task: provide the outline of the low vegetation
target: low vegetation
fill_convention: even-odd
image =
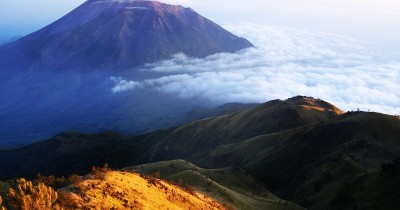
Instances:
[[[4,199],[4,208],[2,200],[0,196],[0,210],[11,209],[31,210],[64,209],[230,209],[195,191],[187,184],[180,186],[174,185],[155,177],[140,175],[133,172],[125,172],[110,170],[106,164],[104,167],[93,167],[91,173],[84,177],[72,175],[68,178],[51,176],[47,176],[38,175],[36,179],[31,181],[22,178],[16,180],[15,187],[10,188]]]
[[[34,210],[35,209],[39,210],[52,209],[63,209],[57,204],[58,194],[53,188],[49,187],[42,183],[35,185],[30,181],[26,180],[22,178],[16,180],[17,184],[16,188],[11,188],[8,193],[6,197],[5,204],[8,209],[30,209]]]
[[[128,171],[135,171],[145,175],[153,176],[157,176],[168,181],[190,193],[193,192],[200,192],[210,197],[230,208],[235,209],[261,209],[266,210],[273,209],[302,210],[303,208],[293,203],[280,199],[261,186],[248,174],[244,170],[237,168],[203,169],[185,160],[172,160],[129,167],[124,169]]]

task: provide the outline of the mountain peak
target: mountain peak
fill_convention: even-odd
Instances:
[[[233,52],[253,46],[250,42],[245,39],[236,36],[191,9],[180,6],[170,5],[155,1],[113,0],[89,0],[71,12],[52,24],[13,43],[0,47],[0,69],[62,69],[66,70],[75,69],[91,70],[96,69],[106,69],[117,70],[126,69],[169,58],[178,53],[183,53],[191,57],[202,57],[221,52]]]
[[[315,109],[317,110],[329,112],[336,115],[340,115],[344,113],[344,112],[332,104],[320,99],[312,98],[314,97],[300,96],[295,96],[284,101],[288,104],[291,105],[306,107],[304,108],[309,109]]]

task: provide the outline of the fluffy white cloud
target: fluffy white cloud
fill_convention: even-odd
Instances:
[[[140,82],[131,81],[127,81],[121,78],[117,77],[111,77],[111,80],[116,83],[115,87],[112,88],[112,92],[115,93],[122,92],[127,90],[131,90],[136,88],[142,86]]]
[[[321,32],[312,32],[288,28],[247,24],[224,25],[227,29],[238,35],[248,38],[256,47],[231,54],[227,53],[216,54],[205,58],[190,58],[182,54],[177,54],[171,59],[147,65],[142,71],[156,72],[162,76],[141,81],[118,78],[114,78],[116,84],[113,89],[113,93],[139,88],[154,88],[160,91],[186,98],[194,97],[207,99],[218,103],[237,102],[263,102],[274,99],[283,99],[297,95],[303,95],[317,97],[333,103],[345,110],[361,109],[394,114],[400,114],[400,62],[379,60],[359,43],[348,38]]]

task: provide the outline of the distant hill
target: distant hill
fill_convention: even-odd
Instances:
[[[127,138],[113,132],[107,132],[95,135],[83,134],[75,132],[66,132],[58,135],[51,139],[23,147],[19,148],[0,151],[0,176],[4,176],[8,178],[20,177],[31,178],[35,177],[38,173],[45,175],[67,176],[74,173],[82,175],[87,174],[92,166],[102,166],[105,162],[114,168],[120,168],[133,165],[151,146],[158,143],[168,131],[161,131],[156,133],[145,134],[141,136],[131,138]]]
[[[221,52],[233,52],[253,46],[250,42],[245,39],[236,36],[189,8],[165,4],[155,1],[134,1],[88,0],[80,6],[55,22],[38,31],[0,47],[0,70],[5,74],[11,74],[11,70],[33,71],[44,70],[69,70],[82,69],[86,71],[96,71],[100,69],[113,70],[122,70],[168,58],[177,53],[183,53],[192,57],[202,57]]]
[[[74,131],[66,132],[57,135],[50,139],[21,147],[13,149],[7,148],[0,148],[0,177],[3,175],[7,177],[32,177],[40,173],[47,175],[53,174],[61,176],[66,176],[72,173],[85,174],[92,165],[100,166],[107,162],[112,168],[120,168],[130,166],[138,162],[151,147],[159,142],[175,128],[170,128],[133,137],[128,137],[115,132],[105,132],[97,134],[85,134]],[[212,109],[196,109],[185,114],[182,118],[184,121],[197,120],[203,117],[208,118],[218,116],[229,113],[242,111],[247,108],[256,106],[256,104],[228,104]]]

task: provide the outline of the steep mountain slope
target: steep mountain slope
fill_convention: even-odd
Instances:
[[[180,6],[173,6],[154,1],[138,1],[124,0],[120,1],[108,0],[88,0],[79,7],[54,23],[36,32],[22,38],[17,41],[0,47],[0,73],[5,74],[5,70],[15,69],[24,70],[62,69],[66,70],[79,69],[90,70],[107,69],[120,70],[168,58],[177,53],[182,52],[189,56],[196,57],[202,57],[221,52],[232,52],[254,46],[245,39],[237,37],[211,21],[201,16],[191,9]]]

